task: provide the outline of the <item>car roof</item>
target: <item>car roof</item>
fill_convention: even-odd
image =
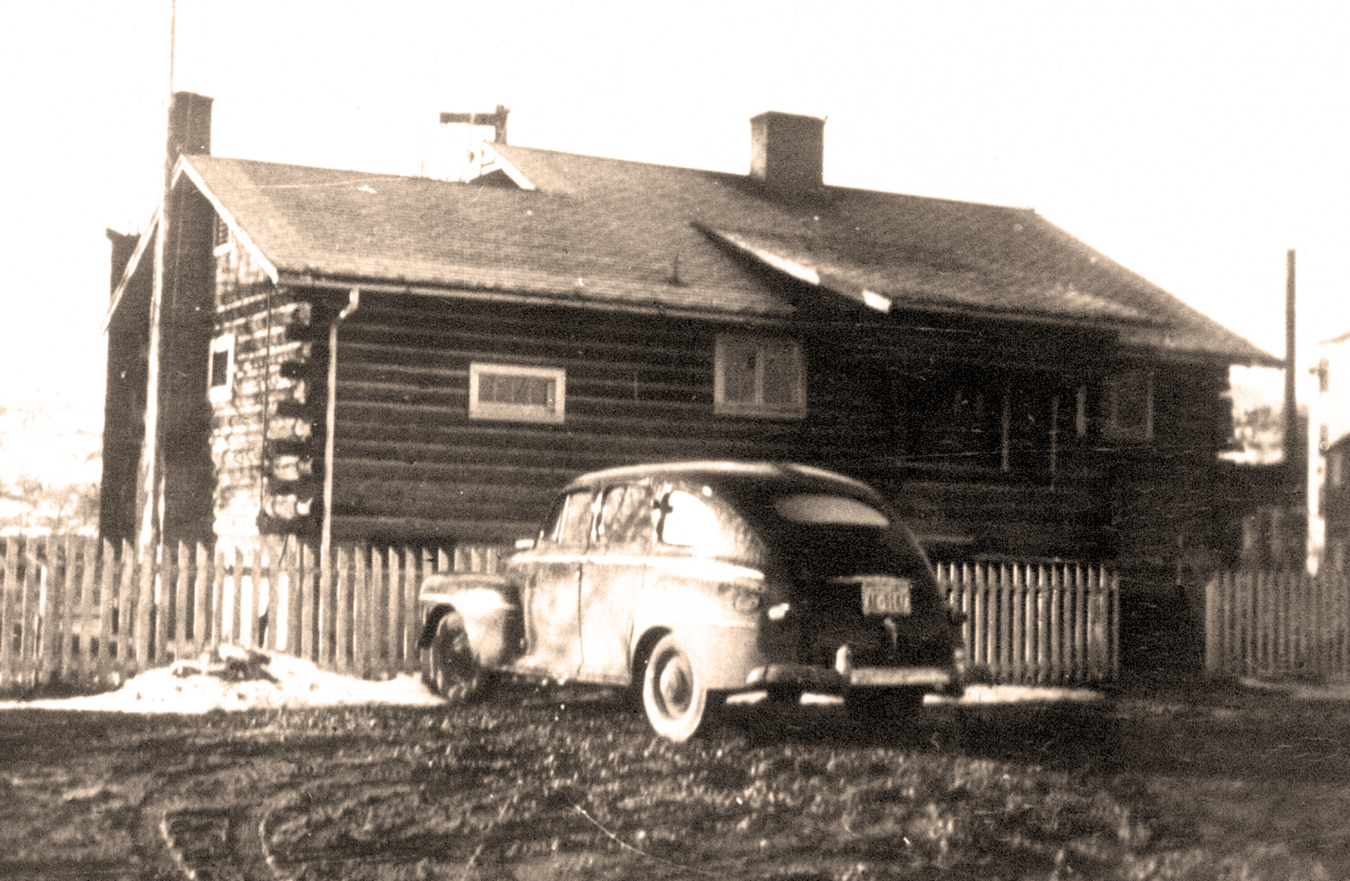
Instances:
[[[645,464],[619,467],[585,474],[575,479],[567,486],[567,490],[648,479],[667,479],[698,480],[713,485],[778,483],[804,489],[809,487],[846,489],[875,498],[878,493],[865,483],[826,469],[791,462],[717,461],[696,460]]]

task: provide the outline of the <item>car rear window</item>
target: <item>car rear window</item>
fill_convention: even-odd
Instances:
[[[850,497],[827,494],[793,494],[780,497],[774,501],[774,509],[779,516],[788,521],[799,524],[886,527],[890,525],[889,518],[882,512],[862,501]]]

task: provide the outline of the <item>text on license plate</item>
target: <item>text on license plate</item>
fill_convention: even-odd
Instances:
[[[863,615],[909,615],[911,610],[911,583],[905,579],[887,579],[874,581],[864,581],[861,585],[861,597]]]

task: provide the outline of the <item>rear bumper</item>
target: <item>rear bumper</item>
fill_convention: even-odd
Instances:
[[[800,687],[803,691],[832,694],[842,694],[855,687],[881,687],[914,688],[960,697],[964,689],[962,678],[954,669],[939,667],[856,667],[843,672],[825,667],[793,664],[772,664],[752,670],[747,678],[746,687],[751,689],[780,684]]]

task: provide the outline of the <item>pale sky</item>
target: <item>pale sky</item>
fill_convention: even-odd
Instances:
[[[510,141],[529,146],[744,173],[749,166],[749,117],[768,109],[825,116],[827,183],[1028,207],[1276,355],[1282,355],[1286,250],[1298,250],[1299,361],[1311,363],[1315,341],[1350,330],[1350,125],[1350,12],[1333,3],[1154,3],[894,4],[832,0],[813,2],[556,3],[298,2],[294,0],[178,0],[173,87],[214,97],[213,153],[223,156],[413,174],[440,169],[465,136],[437,125],[438,112],[511,107]],[[106,227],[132,232],[145,224],[158,198],[168,91],[170,0],[124,0],[120,3],[6,4],[0,10],[0,70],[10,178],[0,253],[9,272],[6,346],[0,347],[0,402],[101,403],[103,342],[100,329],[108,294]]]

